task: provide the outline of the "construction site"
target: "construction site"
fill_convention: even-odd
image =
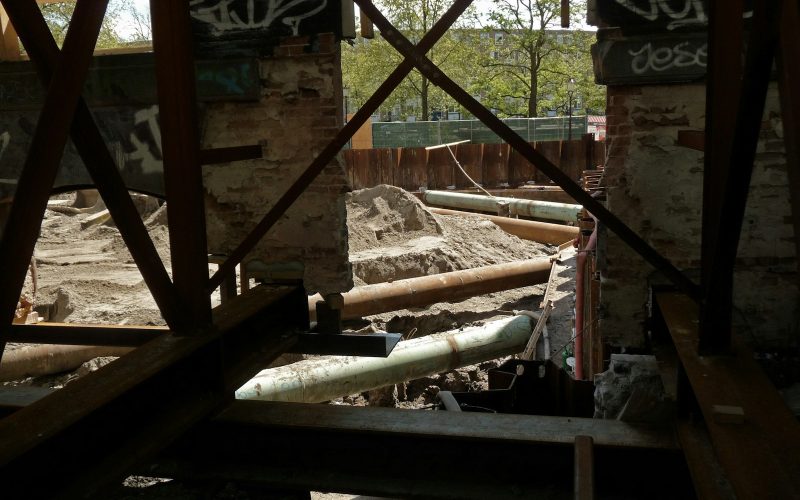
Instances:
[[[574,80],[568,80],[568,117],[504,118],[434,62],[431,50],[475,8],[471,0],[452,0],[424,36],[413,36],[392,24],[386,3],[368,0],[149,0],[152,41],[114,49],[98,49],[110,0],[72,0],[67,35],[58,41],[41,8],[55,0],[0,0],[0,314],[0,497],[11,499],[513,499],[800,499],[800,36],[800,0],[598,0],[548,0],[559,12],[554,27],[590,29],[593,81],[605,88],[605,116],[573,115]],[[402,58],[375,92],[355,107],[343,79],[343,48],[364,39],[385,39]],[[413,71],[461,106],[429,121],[382,121],[381,105]]]

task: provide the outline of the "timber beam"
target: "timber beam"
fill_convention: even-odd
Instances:
[[[99,370],[77,380],[55,393],[0,420],[0,481],[11,491],[25,491],[29,498],[68,498],[100,495],[104,488],[125,477],[135,466],[156,453],[199,421],[217,412],[233,399],[234,390],[296,342],[296,332],[308,328],[306,296],[301,287],[260,287],[214,310],[214,327],[202,334],[186,337],[163,335]]]
[[[247,401],[237,401],[211,420],[195,428],[141,470],[160,476],[187,479],[212,479],[252,481],[281,488],[332,491],[405,498],[536,498],[545,490],[571,496],[573,489],[576,436],[589,436],[593,442],[599,493],[621,488],[633,490],[647,481],[682,468],[682,456],[671,428],[646,427],[617,421],[561,417],[392,409],[386,408]],[[681,474],[675,474],[672,487],[681,484]],[[581,476],[590,471],[581,466]],[[643,471],[638,477],[630,471]]]
[[[785,404],[775,388],[755,361],[752,353],[741,339],[734,336],[730,355],[709,357],[698,355],[697,346],[700,340],[697,321],[698,307],[688,297],[675,293],[659,293],[655,299],[677,352],[680,368],[675,377],[686,378],[704,420],[717,459],[734,490],[737,498],[800,498],[800,425]],[[679,408],[684,406],[679,398]],[[678,394],[685,399],[687,394]]]

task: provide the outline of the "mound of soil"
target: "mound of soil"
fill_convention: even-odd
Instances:
[[[503,231],[491,221],[482,221],[456,216],[442,216],[431,213],[415,196],[397,187],[381,185],[349,193],[347,202],[350,255],[355,281],[359,284],[370,284],[472,268],[544,256],[550,254],[548,245],[522,240]]]

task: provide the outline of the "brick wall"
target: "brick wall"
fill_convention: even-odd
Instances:
[[[612,86],[608,88],[608,157],[606,171],[609,209],[647,240],[651,245],[699,282],[703,169],[703,154],[677,145],[678,131],[688,129],[703,130],[705,125],[705,85]],[[748,339],[762,345],[779,344],[798,337],[798,295],[794,238],[777,90],[773,87],[768,98],[739,250],[734,293],[735,306],[734,323]],[[605,234],[598,245],[602,265],[601,312],[601,330],[604,340],[618,346],[642,346],[644,338],[649,283],[658,279],[653,269],[612,234]]]
[[[203,148],[225,147],[260,143],[267,145],[264,159],[204,167],[204,182],[207,192],[207,220],[209,252],[227,254],[243,239],[272,205],[292,184],[341,127],[341,74],[339,46],[333,35],[323,34],[313,38],[293,37],[284,39],[272,57],[260,60],[262,95],[260,102],[209,104],[206,109],[203,131]],[[307,290],[328,293],[347,291],[353,286],[348,257],[346,216],[343,193],[349,190],[341,160],[337,159],[325,169],[246,259],[284,267],[301,263],[305,266],[304,281]]]

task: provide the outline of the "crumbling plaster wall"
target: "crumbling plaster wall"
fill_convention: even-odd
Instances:
[[[606,170],[609,208],[657,250],[699,282],[703,172],[703,153],[677,145],[678,130],[703,130],[705,125],[705,86],[701,84],[683,85],[615,86],[608,87],[608,156]],[[777,89],[772,87],[768,98],[738,255],[734,295],[735,306],[734,323],[746,337],[761,346],[783,343],[798,336],[798,295],[794,238]],[[659,282],[653,269],[613,234],[607,233],[602,243],[601,331],[605,341],[617,346],[639,347],[644,343],[649,283],[654,279]]]
[[[220,103],[207,105],[203,133],[203,148],[218,148],[262,143],[266,145],[264,159],[204,167],[204,184],[207,191],[207,224],[209,253],[228,254],[250,231],[277,200],[295,181],[341,127],[341,72],[339,46],[332,34],[322,34],[314,38],[294,37],[284,39],[272,58],[260,59],[260,75],[263,87],[261,100],[256,103]],[[345,204],[343,194],[350,189],[341,161],[337,159],[325,169],[262,240],[246,259],[281,265],[304,264],[304,285],[309,292],[334,293],[348,290],[353,286],[348,254]]]

